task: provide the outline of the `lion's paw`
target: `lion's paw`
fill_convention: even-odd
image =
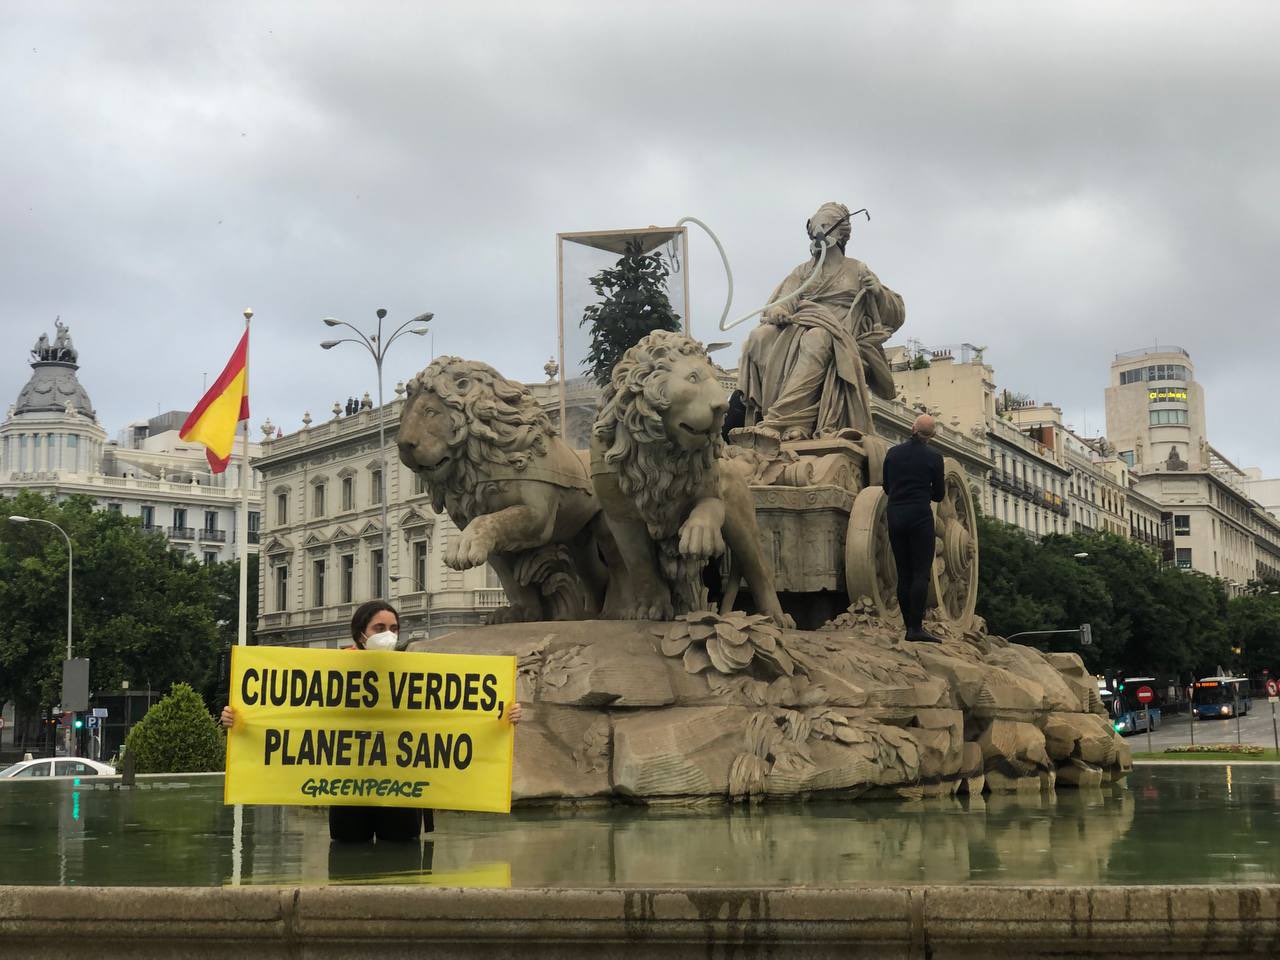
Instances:
[[[705,560],[722,555],[725,549],[721,527],[717,524],[698,522],[690,519],[681,527],[679,537],[679,554],[686,559]]]
[[[445,564],[456,570],[464,570],[485,564],[495,545],[492,536],[483,531],[467,529],[450,545],[445,557]]]

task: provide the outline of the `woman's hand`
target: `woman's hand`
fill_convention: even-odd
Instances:
[[[223,707],[220,717],[221,724],[226,728],[230,729],[234,724],[235,717],[234,710],[229,705]]]
[[[513,701],[505,715],[508,722],[514,725],[521,722],[523,715],[521,704],[517,701]]]

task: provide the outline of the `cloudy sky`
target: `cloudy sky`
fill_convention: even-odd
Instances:
[[[377,306],[399,319],[433,310],[434,350],[488,360],[509,376],[535,380],[556,344],[555,233],[671,223],[688,214],[706,220],[722,238],[736,273],[735,314],[754,307],[807,252],[802,223],[826,199],[872,210],[849,247],[907,300],[907,335],[930,345],[985,344],[1001,385],[1061,405],[1068,423],[1097,433],[1113,353],[1161,342],[1187,347],[1206,390],[1211,441],[1237,462],[1280,474],[1280,430],[1256,413],[1273,408],[1278,353],[1273,262],[1280,243],[1279,5],[1272,3],[639,3],[69,3],[8,1],[0,7],[0,114],[4,119],[0,252],[0,399],[14,397],[27,377],[26,349],[61,314],[82,354],[81,378],[112,435],[129,420],[192,405],[231,352],[244,306],[256,309],[253,369],[254,426],[268,415],[287,430],[373,384],[372,364],[362,353],[319,350],[325,314],[370,324]],[[725,281],[711,242],[693,235],[689,258],[695,334],[714,341]],[[426,364],[432,344],[414,339],[396,345],[387,367],[389,384]]]

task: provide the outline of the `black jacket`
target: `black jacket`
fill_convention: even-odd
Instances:
[[[943,499],[945,491],[943,458],[940,453],[921,440],[914,437],[907,442],[894,446],[886,455],[883,467],[883,487],[888,495],[890,508],[913,505],[928,506],[931,501],[939,502]]]

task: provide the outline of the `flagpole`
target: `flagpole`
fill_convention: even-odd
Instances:
[[[239,544],[239,615],[237,644],[242,646],[247,644],[248,622],[247,600],[248,596],[248,494],[251,471],[249,459],[249,422],[247,418],[242,423],[242,461],[240,475],[240,508],[237,520],[237,540]],[[244,371],[244,396],[249,397],[249,351],[246,347]],[[243,312],[245,320],[245,330],[247,335],[254,310],[247,308]]]
[[[248,494],[251,471],[249,459],[249,422],[247,418],[241,422],[242,461],[239,479],[240,485],[240,508],[237,519],[237,542],[239,546],[239,612],[237,645],[242,646],[247,645],[248,619],[247,599],[248,595]],[[235,803],[233,811],[232,872],[232,886],[238,886],[242,883],[243,805]],[[249,397],[249,350],[246,343],[244,374],[244,396]],[[247,336],[253,313],[252,309],[246,308],[243,312]]]

